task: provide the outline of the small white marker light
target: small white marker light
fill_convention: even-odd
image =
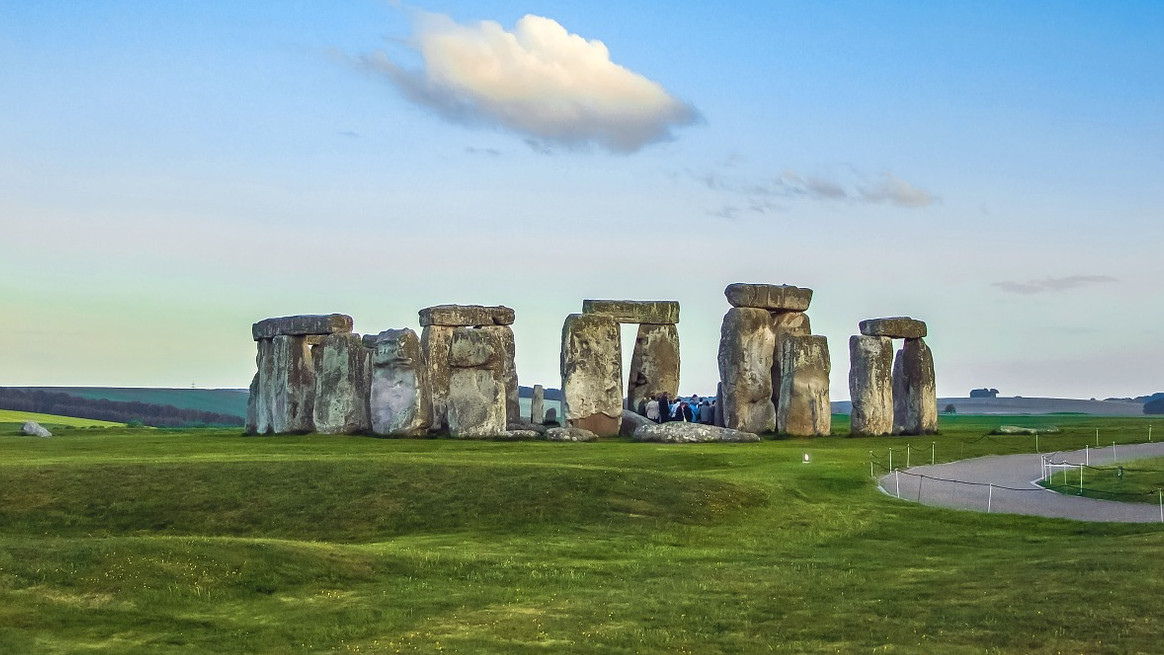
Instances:
[[[804,453],[803,458],[803,463],[807,464],[811,462],[810,454],[808,453]]]

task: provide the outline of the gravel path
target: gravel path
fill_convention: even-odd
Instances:
[[[1102,522],[1164,522],[1161,507],[1156,504],[1118,502],[1065,495],[1041,488],[1036,483],[1042,477],[1044,457],[1056,463],[1107,465],[1140,458],[1164,456],[1164,443],[1148,443],[1047,454],[1031,454],[985,457],[929,466],[921,466],[890,473],[880,478],[879,487],[889,495],[931,506]]]

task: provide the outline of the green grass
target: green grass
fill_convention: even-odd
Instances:
[[[14,430],[18,431],[23,424],[28,421],[34,421],[51,430],[55,427],[124,427],[124,423],[120,423],[91,419],[79,418],[12,410],[0,409],[0,434],[8,433]]]
[[[127,388],[105,387],[28,387],[49,392],[62,393],[94,400],[107,400],[121,402],[140,402],[149,404],[168,405],[182,409],[202,411],[245,417],[248,397],[248,389],[196,389],[174,388]],[[250,383],[248,378],[244,383]]]
[[[1146,653],[1158,651],[1164,529],[1157,525],[1099,524],[942,510],[901,502],[877,491],[869,477],[869,453],[885,459],[889,447],[939,459],[1034,450],[1030,436],[985,436],[998,425],[1020,423],[1017,417],[942,417],[942,436],[915,438],[769,440],[759,444],[654,445],[609,440],[594,444],[472,442],[309,436],[245,438],[223,430],[65,430],[55,439],[0,438],[0,653],[421,653],[1029,653],[1033,652]],[[1073,417],[1061,420],[1062,434],[1040,436],[1042,451],[1083,447],[1099,428],[1106,443],[1144,440],[1146,420]]]
[[[1110,464],[1099,467],[1085,467],[1082,494],[1078,484],[1079,469],[1067,469],[1066,474],[1066,483],[1062,472],[1043,485],[1062,493],[1116,501],[1158,504],[1160,499],[1159,492],[1164,489],[1164,458],[1135,459],[1125,464]]]

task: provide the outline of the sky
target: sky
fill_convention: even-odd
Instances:
[[[588,298],[680,301],[681,393],[714,393],[724,286],[735,281],[811,287],[811,325],[832,347],[832,399],[847,400],[848,340],[862,318],[907,315],[927,321],[940,396],[966,396],[972,387],[995,387],[1005,396],[1120,397],[1164,391],[1164,305],[1158,292],[1164,266],[1164,2],[637,2],[629,3],[280,0],[239,2],[49,1],[0,4],[0,386],[246,387],[255,369],[250,324],[272,315],[350,313],[359,333],[418,326],[417,310],[442,303],[503,304],[516,309],[517,366],[521,384],[557,387],[562,322]],[[623,327],[628,361],[635,329]]]

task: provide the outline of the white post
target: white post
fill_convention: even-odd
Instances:
[[[1099,445],[1099,430],[1097,427],[1096,432],[1096,438],[1095,445],[1098,449]]]
[[[899,472],[895,471],[896,494],[897,498],[901,499],[900,490],[900,479]]]
[[[872,459],[870,461],[870,477],[874,479],[875,479],[874,466]]]
[[[893,450],[891,446],[889,449],[889,456],[888,454],[889,462],[889,466],[890,470],[895,470],[893,466]]]
[[[1039,448],[1039,436],[1037,430],[1034,435],[1035,439],[1036,452],[1042,452]]]
[[[1116,448],[1116,444],[1113,440],[1112,444],[1113,458],[1113,462],[1119,461],[1118,460]]]
[[[1080,496],[1084,495],[1083,494],[1084,486],[1083,478],[1084,474],[1084,467],[1080,465]]]
[[[906,448],[907,454],[907,458],[906,469],[910,469],[910,460],[911,448],[909,443],[908,442]]]
[[[991,513],[992,504],[992,500],[993,484],[991,483],[988,488],[988,507],[987,509],[988,513]]]
[[[1085,447],[1085,464],[1089,466],[1089,448],[1086,444]]]
[[[932,442],[931,447],[931,465],[936,464],[936,442]]]
[[[918,490],[917,501],[920,505],[922,494],[922,485],[925,477],[918,477]]]
[[[1159,503],[1160,509],[1161,523],[1164,523],[1164,491],[1158,489],[1158,493]]]
[[[1152,425],[1149,425],[1148,434],[1148,441],[1152,443]]]

